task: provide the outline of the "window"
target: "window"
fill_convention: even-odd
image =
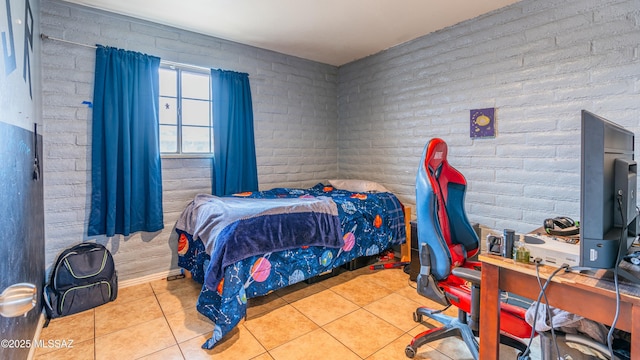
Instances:
[[[159,71],[159,108],[160,150],[163,155],[172,155],[195,154],[210,155],[213,151],[213,123],[211,107],[212,103],[210,80],[210,73],[205,69],[201,70],[190,67],[171,64],[161,64]]]

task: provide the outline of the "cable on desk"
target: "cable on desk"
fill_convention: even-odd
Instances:
[[[618,276],[617,265],[614,269],[614,280],[616,296],[616,309],[614,319],[607,335],[607,344],[611,360],[615,359],[614,355],[613,346],[613,332],[619,316],[620,304],[620,293],[618,280]]]
[[[618,268],[620,264],[620,258],[621,252],[619,249],[618,252],[613,272],[614,272],[614,279],[616,298],[616,309],[613,321],[610,329],[607,335],[607,344],[611,360],[615,359],[614,355],[613,346],[613,333],[619,316],[620,304],[620,294],[618,274]],[[620,192],[616,195],[618,207],[623,224],[625,224],[621,230],[619,246],[622,246],[622,241],[626,244],[625,235],[627,233],[628,229],[626,225],[626,219],[623,212],[622,207],[622,195]]]
[[[523,353],[517,359],[529,359],[528,355],[530,354],[531,348],[532,343],[535,336],[535,325],[537,321],[538,309],[539,309],[540,301],[546,289],[551,282],[552,278],[558,273],[563,270],[568,270],[568,266],[566,267],[561,267],[554,270],[548,278],[544,285],[543,285],[541,290],[536,301],[536,305],[535,310],[531,335],[527,347]],[[540,265],[537,263],[536,267]]]
[[[553,323],[553,316],[549,302],[546,293],[543,288],[541,281],[539,270],[540,266],[540,262],[536,262],[536,276],[542,295],[543,293],[544,300],[547,306],[547,314],[549,319],[549,323],[551,328],[552,340],[555,346],[556,350],[557,357],[560,358],[560,353],[556,335]],[[534,320],[534,327],[536,322]],[[537,317],[537,312],[536,315]]]

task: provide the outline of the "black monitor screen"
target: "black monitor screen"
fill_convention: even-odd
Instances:
[[[616,261],[620,260],[619,253],[624,255],[634,239],[637,215],[635,194],[637,168],[634,159],[634,133],[621,126],[589,112],[583,110],[581,127],[581,174],[580,215],[580,265],[586,267],[610,269],[618,265]]]

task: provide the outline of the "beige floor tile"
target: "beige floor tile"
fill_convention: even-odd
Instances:
[[[418,348],[414,359],[423,360],[469,360],[469,358],[465,357],[458,358],[456,357],[450,357],[431,347],[427,345]]]
[[[377,360],[400,359],[407,359],[405,352],[406,347],[410,344],[412,337],[408,335],[404,335],[402,336],[372,355],[366,358],[366,360]],[[438,360],[448,360],[452,359],[427,345],[425,345],[418,349],[414,359],[423,360],[421,359]]]
[[[453,359],[460,360],[474,360],[468,348],[462,339],[457,337],[450,337],[443,339],[434,341],[428,344],[428,346],[449,357]],[[419,353],[425,351],[424,349],[419,349]],[[428,348],[427,351],[431,351]]]
[[[170,347],[176,344],[175,340],[167,322],[164,318],[159,318],[95,338],[95,346],[96,360],[109,360],[116,359],[120,360],[137,358],[151,354]]]
[[[286,305],[257,318],[245,321],[244,325],[268,351],[284,343],[318,328],[316,324],[290,305]]]
[[[352,351],[322,329],[317,329],[313,331],[284,344],[270,351],[271,356],[276,360],[298,360],[302,358],[306,360],[358,360],[361,358]]]
[[[178,343],[212,332],[214,325],[209,319],[199,313],[195,307],[190,309],[184,309],[183,311],[179,311],[166,315],[167,321]]]
[[[340,284],[334,285],[330,289],[359,306],[363,306],[389,295],[392,291],[373,282],[368,281],[364,278],[358,277]]]
[[[108,306],[114,304],[122,302],[126,302],[136,300],[150,296],[155,295],[149,283],[141,284],[122,288],[118,288],[118,294],[116,300],[112,302],[106,304],[103,306]]]
[[[248,299],[247,305],[247,309],[246,318],[251,319],[261,315],[269,312],[283,306],[287,305],[287,302],[275,293],[273,293],[266,295]]]
[[[413,319],[413,313],[420,304],[396,293],[393,293],[381,299],[367,305],[364,308],[379,317],[402,330],[406,332],[416,327],[416,324]]]
[[[95,331],[97,337],[155,319],[160,318],[164,316],[155,296],[152,295],[144,298],[97,308],[95,310]]]
[[[249,300],[248,318],[233,330],[211,351],[200,348],[211,334],[213,324],[196,310],[195,306],[201,285],[188,278],[169,282],[162,280],[120,289],[117,300],[82,313],[52,320],[48,328],[42,330],[40,340],[73,340],[73,348],[40,348],[36,352],[34,359],[147,359],[207,359],[262,360],[309,359],[406,359],[404,351],[414,335],[441,325],[425,316],[420,324],[414,323],[412,314],[419,305],[439,309],[444,307],[416,293],[415,282],[408,282],[408,276],[397,269],[372,271],[365,267],[354,271],[345,271],[334,277],[312,284],[301,283],[276,291],[270,295]],[[461,339],[453,337],[425,345],[418,349],[415,359],[470,359],[470,353]],[[539,341],[535,340],[531,359],[540,360]],[[514,358],[514,350],[501,346],[501,357]],[[452,306],[446,313],[455,317],[458,311]]]
[[[358,355],[363,358],[371,355],[394,341],[403,334],[403,331],[365,310],[360,309],[336,320],[322,327],[330,334],[348,347]]]
[[[42,329],[39,339],[47,343],[50,340],[71,340],[75,343],[78,344],[88,340],[92,340],[95,336],[95,309],[92,309],[76,314],[51,320],[48,327]],[[37,349],[37,354],[42,354],[50,352],[56,349],[48,347]]]
[[[365,276],[368,281],[374,282],[392,291],[396,291],[401,289],[408,285],[409,281],[409,275],[405,273],[402,268],[395,268],[391,269],[387,269],[371,271]]]
[[[199,283],[188,277],[184,277],[186,278],[169,281],[165,279],[156,280],[149,283],[153,290],[157,294],[174,290],[185,287],[192,287],[202,289],[202,284]]]
[[[38,350],[33,358],[36,360],[90,360],[94,359],[94,340],[90,339],[82,342],[73,342],[67,347],[49,347],[50,351],[43,353]]]
[[[421,304],[431,303],[431,300],[418,293],[416,287],[416,283],[411,281],[408,285],[395,291],[397,293]]]
[[[166,291],[156,294],[160,306],[165,315],[187,308],[192,308],[196,306],[197,301],[201,288],[188,285],[170,289],[170,291]],[[186,279],[192,282],[194,280]]]
[[[323,291],[301,299],[291,304],[294,307],[307,317],[319,325],[322,326],[360,308],[359,306],[332,291],[328,289]]]
[[[204,336],[200,336],[179,344],[181,350],[185,358],[189,360],[210,359],[222,359],[245,360],[249,360],[266,353],[266,350],[248,330],[244,326],[240,325],[233,330],[219,343],[211,350],[202,349],[201,347],[211,334],[210,333]]]
[[[252,360],[274,360],[272,356],[268,353],[264,353],[264,354],[259,355],[251,359]]]
[[[175,345],[160,351],[151,354],[140,358],[140,360],[184,360],[182,353],[178,345]]]

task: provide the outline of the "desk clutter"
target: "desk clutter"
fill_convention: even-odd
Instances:
[[[504,235],[488,235],[487,240],[487,249],[494,255],[498,255],[505,259],[502,263],[505,268],[518,269],[532,274],[539,271],[543,279],[548,279],[560,267],[566,264],[570,267],[579,267],[579,254],[580,248],[579,235],[560,236],[551,234],[542,227],[519,236],[513,247],[511,261],[504,256],[505,252],[501,247],[510,242],[504,240]],[[554,308],[553,326],[560,335],[555,340],[547,328],[539,327],[537,323],[548,323],[547,311],[544,307],[540,310],[532,305],[527,311],[527,322],[541,334],[542,359],[553,359],[556,350],[575,359],[594,359],[603,358],[585,355],[599,348],[601,354],[608,355],[607,342],[603,337],[611,327],[579,317],[569,312]],[[624,277],[619,276],[617,288],[613,272],[606,269],[586,270],[561,272],[553,281],[565,284],[578,284],[601,291],[603,289],[613,293],[617,292],[626,297],[640,297],[640,286]],[[629,345],[631,336],[629,332],[616,329],[613,333],[613,349],[618,359],[631,359]],[[619,265],[621,269],[640,279],[640,248],[630,247],[629,253]],[[577,342],[582,345],[576,346],[576,336],[583,336],[594,341],[589,346],[585,346],[584,338]],[[529,260],[517,259],[521,250],[528,253]],[[538,268],[532,260],[537,258],[544,259],[539,263],[546,266]],[[543,315],[537,320],[532,320],[534,312]],[[592,329],[598,330],[599,336],[594,336]],[[531,260],[529,265],[523,266],[517,263],[526,263]]]
[[[566,359],[581,360],[608,359],[607,335],[616,310],[615,289],[611,271],[603,269],[585,272],[563,271],[559,268],[529,264],[521,264],[498,255],[480,255],[484,270],[496,266],[499,270],[500,284],[506,287],[499,287],[501,298],[506,293],[532,300],[526,313],[526,320],[540,335],[541,360]],[[619,288],[621,296],[621,312],[617,322],[621,326],[612,333],[612,347],[617,360],[640,359],[630,355],[631,331],[633,327],[632,306],[637,303],[640,287],[620,277]],[[552,277],[553,289],[546,289],[547,301],[540,297],[538,275],[544,285]],[[640,267],[626,262],[620,265],[628,271],[640,274]],[[490,281],[488,286],[483,286],[482,290],[491,294],[493,285]],[[555,330],[556,339],[550,331],[552,326]],[[482,308],[489,313],[497,310]]]
[[[524,236],[524,243],[530,252],[530,260],[532,261],[537,258],[541,259],[542,264],[556,267],[560,267],[565,264],[571,267],[575,267],[580,266],[580,248],[578,235],[563,236],[557,235],[550,235],[542,228],[538,228]]]
[[[559,267],[565,264],[572,266],[579,266],[579,235],[574,234],[565,236],[549,234],[544,226],[525,234],[515,234],[514,230],[505,229],[503,234],[499,235],[491,234],[487,235],[487,253],[494,255],[499,255],[506,258],[510,258],[519,263],[531,263],[537,258],[541,259],[541,264]]]

